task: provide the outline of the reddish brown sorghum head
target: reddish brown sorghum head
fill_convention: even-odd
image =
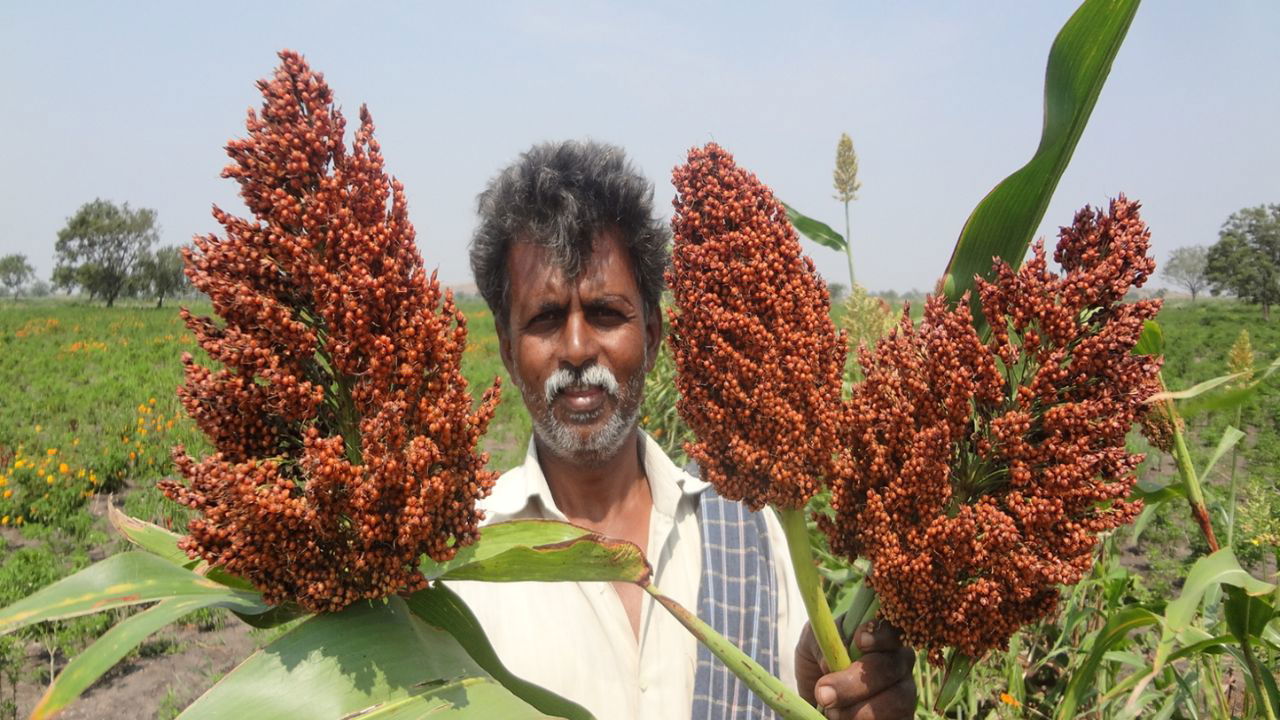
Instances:
[[[676,169],[673,261],[667,277],[678,309],[671,312],[670,345],[678,372],[679,412],[698,439],[685,448],[720,493],[757,509],[767,503],[786,508],[802,507],[829,473],[838,445],[842,371],[847,348],[831,322],[828,293],[811,260],[805,257],[780,201],[754,175],[736,166],[731,155],[714,143],[690,151],[687,164]]]
[[[855,388],[848,411],[848,453],[841,458],[841,479],[832,485],[836,521],[826,525],[833,549],[848,556],[863,555],[872,561],[871,583],[880,597],[883,614],[937,662],[945,645],[974,656],[1003,645],[1018,627],[1043,617],[1056,607],[1059,585],[1076,583],[1090,568],[1098,534],[1132,520],[1141,505],[1127,500],[1141,456],[1126,452],[1125,435],[1146,412],[1145,400],[1157,390],[1158,359],[1132,354],[1146,320],[1156,315],[1160,301],[1121,302],[1129,288],[1141,286],[1155,268],[1148,253],[1149,235],[1133,203],[1120,196],[1106,214],[1085,209],[1061,233],[1055,258],[1066,274],[1049,273],[1042,242],[1019,272],[998,261],[993,282],[978,282],[981,305],[992,329],[990,340],[982,343],[973,327],[967,300],[950,311],[940,297],[929,298],[921,327],[915,329],[906,314],[897,330],[861,357],[867,380]]]
[[[494,478],[475,448],[498,402],[496,381],[475,411],[459,366],[466,341],[465,318],[423,268],[401,184],[387,177],[370,117],[365,108],[350,151],[344,145],[344,121],[321,74],[311,72],[301,55],[286,50],[273,77],[258,83],[265,99],[261,112],[247,115],[248,137],[227,144],[232,163],[222,174],[240,182],[242,198],[257,219],[248,221],[214,208],[226,235],[198,237],[184,258],[192,285],[208,295],[221,322],[181,312],[200,345],[222,369],[203,368],[185,354],[186,384],[178,392],[185,407],[217,451],[199,462],[175,447],[176,467],[187,481],[160,484],[168,497],[199,511],[181,545],[190,555],[250,579],[273,604],[291,600],[311,611],[336,611],[357,600],[416,590],[426,585],[417,565],[422,553],[443,561],[475,538],[480,515],[474,503],[490,491]]]

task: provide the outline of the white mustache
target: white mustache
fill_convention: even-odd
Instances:
[[[544,382],[544,398],[549,405],[558,394],[566,390],[584,390],[594,387],[599,387],[612,397],[617,397],[618,385],[616,378],[608,368],[597,364],[593,364],[582,370],[572,370],[565,368],[558,369]]]

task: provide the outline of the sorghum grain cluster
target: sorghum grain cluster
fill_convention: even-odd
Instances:
[[[178,392],[187,411],[209,438],[216,452],[200,461],[175,447],[175,464],[186,482],[162,482],[165,495],[199,511],[181,545],[188,554],[250,579],[271,603],[293,601],[312,612],[336,611],[357,600],[420,589],[427,583],[417,568],[421,554],[443,561],[475,538],[481,516],[474,503],[489,492],[494,479],[475,447],[493,414],[498,397],[496,381],[475,409],[459,366],[466,341],[465,318],[432,275],[428,278],[417,250],[402,185],[386,176],[372,121],[365,107],[350,150],[344,145],[345,122],[325,81],[297,54],[286,50],[273,77],[258,83],[265,100],[260,113],[249,111],[246,136],[226,146],[232,161],[222,176],[235,179],[254,220],[242,219],[214,208],[225,235],[198,237],[184,255],[190,282],[209,297],[220,320],[181,313],[200,345],[221,368],[205,368],[185,354],[186,384]]]
[[[698,438],[685,449],[723,496],[748,503],[755,510],[768,503],[783,508],[801,508],[828,475],[837,452],[845,342],[832,325],[828,292],[810,259],[805,257],[781,203],[754,175],[736,166],[731,154],[713,143],[690,151],[687,163],[674,171],[675,200],[673,260],[667,278],[677,307],[671,311],[669,342],[678,373],[679,413]]]
[[[1049,273],[1042,242],[1018,272],[998,261],[992,282],[978,281],[979,302],[992,331],[985,343],[974,330],[967,299],[950,310],[939,296],[928,299],[923,323],[915,329],[906,313],[898,329],[860,357],[867,380],[856,387],[848,406],[846,448],[831,500],[837,519],[826,526],[833,550],[849,556],[863,555],[872,561],[871,585],[880,597],[883,614],[916,646],[930,649],[933,661],[941,661],[941,647],[952,646],[973,657],[1006,644],[1014,630],[1055,610],[1059,585],[1076,583],[1089,571],[1099,535],[1135,518],[1141,503],[1127,501],[1141,456],[1126,452],[1125,435],[1146,413],[1146,401],[1158,388],[1159,359],[1132,354],[1145,322],[1157,313],[1159,300],[1122,303],[1127,290],[1141,286],[1154,270],[1147,229],[1138,214],[1138,205],[1122,196],[1111,203],[1109,214],[1084,208],[1061,234],[1054,258],[1065,273]]]

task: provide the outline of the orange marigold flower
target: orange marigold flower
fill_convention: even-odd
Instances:
[[[222,174],[240,183],[240,195],[256,219],[244,220],[215,207],[226,236],[199,236],[184,254],[187,276],[211,301],[222,322],[180,313],[199,344],[223,369],[209,370],[184,353],[186,381],[178,396],[217,452],[199,461],[175,447],[175,465],[188,484],[162,482],[166,495],[202,513],[190,522],[182,547],[188,554],[251,579],[272,604],[291,600],[311,611],[336,611],[358,600],[417,590],[427,585],[417,566],[423,553],[443,562],[476,538],[481,515],[474,503],[490,491],[495,477],[475,448],[497,405],[497,381],[475,409],[459,366],[466,343],[465,318],[434,277],[425,274],[402,186],[386,175],[371,116],[363,106],[352,147],[344,145],[344,116],[335,108],[329,86],[296,53],[285,51],[273,76],[258,83],[265,99],[261,113],[248,113],[248,136],[226,146],[233,161]]]
[[[905,315],[894,333],[860,356],[867,380],[856,387],[849,405],[843,475],[831,488],[836,520],[825,524],[833,550],[849,556],[862,555],[872,560],[871,584],[880,598],[882,611],[915,646],[930,649],[932,661],[941,661],[941,647],[952,646],[973,657],[1006,644],[1013,631],[1054,611],[1060,585],[1075,583],[1090,570],[1098,534],[1133,520],[1142,504],[1127,501],[1141,456],[1126,451],[1125,434],[1147,413],[1146,399],[1156,391],[1159,359],[1132,354],[1145,322],[1158,312],[1159,300],[1121,303],[1129,288],[1141,286],[1154,270],[1147,230],[1133,203],[1120,196],[1106,214],[1085,208],[1061,234],[1055,258],[1066,274],[1049,273],[1042,242],[1018,272],[998,261],[992,282],[977,281],[982,308],[992,330],[986,343],[974,331],[967,299],[950,310],[940,297],[930,298],[919,329]]]
[[[678,374],[679,413],[698,438],[685,449],[723,496],[760,508],[765,504],[794,509],[803,506],[829,474],[839,441],[836,431],[841,412],[841,378],[847,347],[831,321],[828,291],[809,258],[805,257],[783,206],[756,176],[735,165],[732,155],[713,143],[690,151],[687,164],[675,169],[673,181],[676,187],[673,258],[667,277],[677,308],[671,311],[670,345]]]

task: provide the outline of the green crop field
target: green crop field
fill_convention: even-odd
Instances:
[[[182,381],[180,357],[185,352],[201,355],[172,308],[103,307],[67,302],[0,303],[0,606],[7,605],[59,577],[120,549],[123,543],[110,535],[103,517],[107,503],[117,503],[131,514],[181,530],[187,512],[162,498],[153,484],[171,472],[170,448],[179,443],[199,452],[208,446],[184,414],[174,391]],[[1243,408],[1241,419],[1246,433],[1236,467],[1239,511],[1236,546],[1243,562],[1263,578],[1275,574],[1278,478],[1280,474],[1280,390],[1273,381]],[[1248,328],[1260,367],[1280,354],[1280,323],[1261,323],[1257,309],[1227,300],[1173,303],[1160,314],[1167,342],[1166,381],[1174,390],[1226,373],[1226,354],[1242,328]],[[24,715],[54,669],[120,617],[123,611],[56,623],[0,639],[0,720]],[[1107,546],[1132,576],[1126,587],[1145,601],[1160,602],[1173,593],[1189,559],[1206,551],[1183,505],[1169,502],[1153,515],[1138,544],[1129,543],[1126,528]],[[521,459],[531,423],[499,360],[491,316],[480,301],[465,300],[470,335],[463,369],[476,396],[497,376],[503,377],[503,401],[484,441],[493,469],[506,469]],[[145,669],[150,655],[204,654],[201,638],[230,624],[210,611],[196,616],[181,641],[159,638],[128,662]],[[1188,420],[1196,463],[1205,462],[1226,424],[1236,422],[1235,409],[1194,414]],[[226,668],[209,665],[191,687],[162,687],[148,701],[159,716],[170,716]],[[1205,484],[1220,536],[1224,536],[1230,465],[1222,462]],[[1171,477],[1173,463],[1154,452],[1142,471],[1151,478]],[[660,409],[646,406],[646,423],[657,435],[672,432]],[[1000,677],[984,673],[993,694],[1003,691]],[[110,686],[119,676],[110,674],[98,686]],[[1146,447],[1135,432],[1134,446]]]

